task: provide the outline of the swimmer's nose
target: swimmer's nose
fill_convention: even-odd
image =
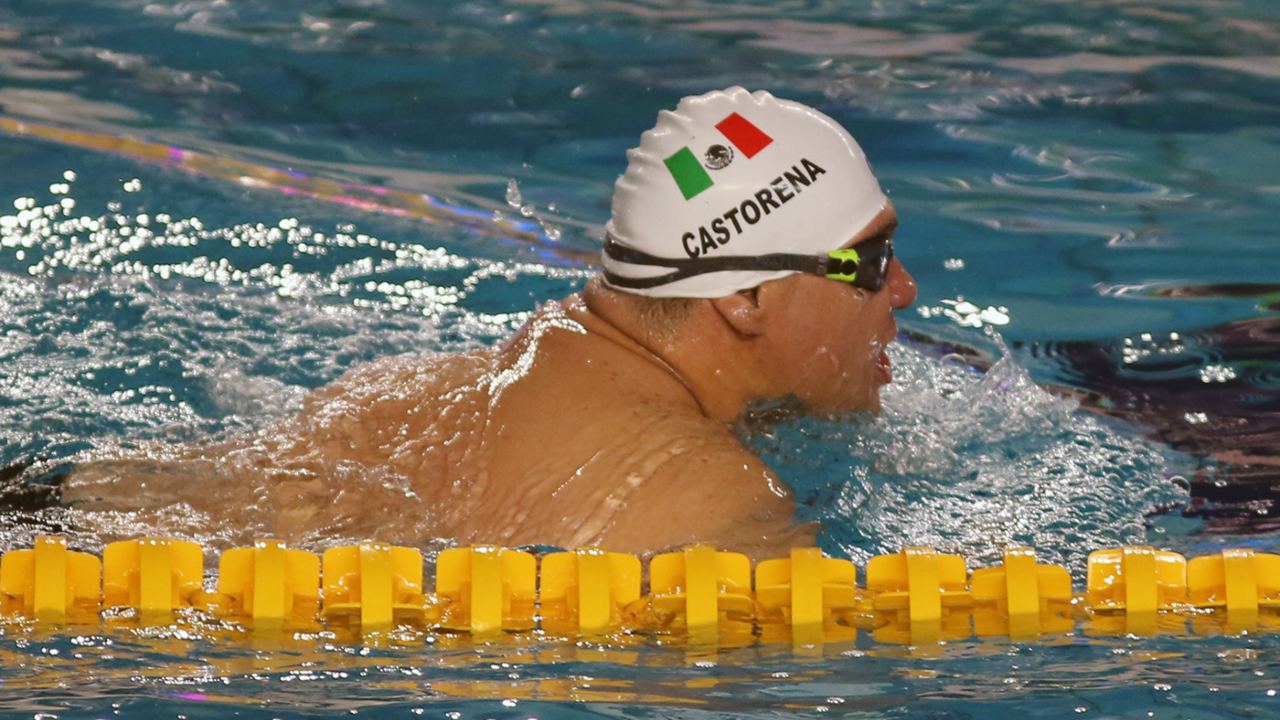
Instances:
[[[917,288],[915,280],[899,260],[895,258],[891,262],[888,272],[887,284],[891,306],[896,310],[905,308],[913,304],[917,296]]]

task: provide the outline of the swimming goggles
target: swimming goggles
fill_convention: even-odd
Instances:
[[[702,257],[686,259],[658,257],[623,245],[615,240],[611,234],[606,234],[603,251],[611,259],[625,263],[673,268],[671,273],[648,277],[627,277],[605,270],[605,279],[613,286],[630,289],[647,289],[705,273],[729,271],[795,271],[818,275],[873,292],[879,291],[885,284],[893,254],[892,237],[878,237],[866,240],[851,247],[833,250],[823,255],[778,253],[755,256],[726,256],[711,258]]]

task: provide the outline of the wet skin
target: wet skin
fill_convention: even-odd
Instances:
[[[619,551],[652,552],[700,540],[766,557],[812,541],[813,527],[794,525],[792,502],[776,476],[735,438],[730,425],[754,402],[794,396],[815,414],[879,410],[879,388],[890,380],[883,350],[897,332],[892,313],[915,300],[915,282],[896,259],[884,288],[874,293],[816,276],[794,275],[725,298],[699,301],[675,333],[658,338],[640,328],[625,299],[595,280],[581,293],[541,308],[506,344],[466,354],[387,358],[356,369],[307,398],[298,414],[247,438],[140,459],[86,463],[67,481],[63,501],[86,509],[125,511],[165,532],[191,532],[196,526],[234,528],[224,538],[241,543],[264,533],[303,543],[372,538],[420,547],[440,538],[456,543],[599,545]],[[847,245],[894,231],[896,216],[891,205]],[[87,512],[84,519],[109,535],[111,513]]]

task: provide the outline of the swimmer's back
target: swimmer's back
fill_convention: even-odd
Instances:
[[[631,352],[585,328],[554,303],[504,346],[459,354],[391,357],[361,366],[306,397],[298,413],[253,435],[187,450],[162,462],[122,461],[98,464],[81,472],[68,495],[89,508],[185,505],[203,515],[202,522],[273,534],[297,542],[335,538],[369,538],[420,546],[438,538],[460,543],[547,544],[571,547],[600,544],[622,551],[656,550],[697,540],[732,544],[734,534],[744,532],[742,541],[791,543],[791,504],[768,469],[738,443],[725,425],[707,419],[686,391],[661,366],[637,361]]]
[[[725,425],[706,418],[688,392],[660,365],[637,361],[633,353],[579,323],[581,314],[552,303],[504,346],[459,355],[388,358],[358,369],[308,399],[297,419],[298,425],[281,434],[301,442],[300,452],[314,455],[317,469],[354,461],[367,468],[387,467],[407,480],[421,506],[418,531],[463,542],[581,546],[600,543],[622,550],[650,550],[698,540],[713,541],[744,530],[753,542],[791,532],[791,503],[768,468],[744,449]],[[388,518],[384,531],[400,524]]]

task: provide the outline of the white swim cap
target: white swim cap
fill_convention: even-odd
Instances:
[[[619,290],[656,297],[720,297],[799,271],[795,269],[713,269],[750,263],[745,259],[780,253],[817,255],[843,246],[876,217],[887,201],[860,147],[846,130],[828,116],[799,103],[778,99],[764,91],[751,93],[739,86],[682,99],[674,112],[660,111],[657,125],[643,134],[639,147],[628,150],[628,169],[616,182],[603,259],[606,283]]]

